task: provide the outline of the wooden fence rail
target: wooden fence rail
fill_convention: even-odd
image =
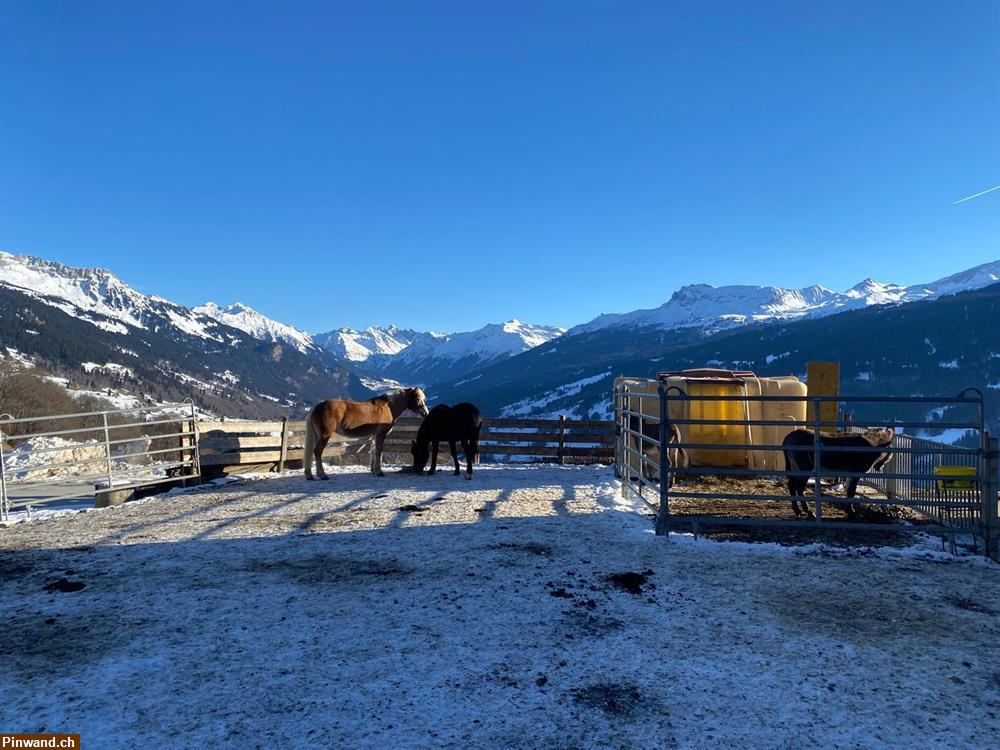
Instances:
[[[480,456],[515,457],[564,463],[612,463],[614,451],[614,421],[570,420],[558,419],[485,419],[480,441]],[[244,422],[228,420],[196,423],[203,471],[207,475],[258,470],[278,470],[301,465],[305,428],[305,421]],[[417,418],[400,418],[387,437],[384,452],[389,460],[409,462],[411,440],[415,440],[421,420]],[[370,448],[369,441],[331,441],[324,454],[325,461],[367,464]],[[441,444],[441,450],[447,460],[449,454],[447,444]]]

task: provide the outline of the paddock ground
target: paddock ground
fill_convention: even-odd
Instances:
[[[908,546],[780,545],[653,537],[646,508],[624,503],[609,468],[482,465],[471,482],[445,473],[426,478],[391,472],[377,480],[358,467],[341,467],[328,482],[306,482],[297,474],[253,480],[0,528],[0,731],[81,733],[83,741],[112,740],[121,748],[141,745],[247,747],[302,740],[321,747],[414,748],[995,747],[1000,722],[1000,567],[975,558],[942,555],[935,540]]]

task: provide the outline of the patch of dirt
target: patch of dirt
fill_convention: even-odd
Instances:
[[[84,582],[77,580],[70,580],[66,578],[61,578],[45,585],[45,590],[49,592],[55,592],[68,593],[80,591],[87,586]]]
[[[400,507],[396,509],[401,512],[422,513],[426,512],[431,509],[427,507],[414,505],[412,504],[408,504]]]
[[[846,639],[864,645],[880,640],[896,641],[903,632],[909,637],[922,637],[933,643],[936,639],[952,637],[959,623],[943,608],[912,599],[900,608],[898,601],[871,595],[871,590],[861,585],[856,592],[843,589],[835,590],[820,588],[806,590],[800,587],[790,589],[774,588],[768,603],[773,613],[795,633],[812,633],[841,640]]]
[[[837,546],[892,546],[903,547],[912,544],[912,534],[896,525],[900,519],[915,525],[927,523],[922,517],[905,507],[864,505],[864,498],[885,499],[872,488],[860,486],[856,500],[861,507],[855,518],[850,518],[844,505],[823,501],[822,510],[824,519],[831,521],[885,524],[885,530],[817,529],[802,527],[713,525],[710,521],[698,520],[697,534],[720,541],[772,542],[788,546],[821,543]],[[706,475],[693,477],[675,485],[671,492],[713,493],[713,498],[687,498],[670,495],[671,528],[675,530],[692,531],[695,525],[684,516],[706,515],[724,519],[742,518],[793,520],[805,520],[794,515],[790,500],[760,500],[731,498],[730,494],[761,495],[784,495],[787,491],[785,483],[766,478],[744,478]],[[823,498],[847,499],[845,492],[823,485]],[[812,506],[813,497],[805,497],[806,501]]]
[[[6,550],[0,557],[0,585],[24,578],[43,569],[49,573],[54,564],[54,555],[48,552],[20,553],[13,557]]]
[[[247,565],[247,571],[258,573],[272,573],[287,577],[301,584],[324,585],[362,582],[377,580],[383,578],[407,576],[414,570],[391,558],[362,559],[318,554],[309,557],[278,560],[254,560]]]
[[[641,572],[625,572],[610,574],[604,578],[615,587],[636,596],[643,594],[643,586],[647,585],[649,576],[653,575],[653,571],[648,569]],[[654,583],[648,585],[655,587]]]
[[[112,653],[120,653],[123,644],[137,635],[135,629],[128,627],[118,613],[97,611],[46,617],[42,614],[16,615],[0,622],[0,661],[21,681],[41,680],[47,682],[85,668]]]
[[[639,690],[633,685],[626,684],[622,685],[611,683],[598,683],[584,687],[573,689],[569,691],[574,702],[592,708],[596,708],[611,716],[628,717],[635,715],[642,704],[643,698]]]

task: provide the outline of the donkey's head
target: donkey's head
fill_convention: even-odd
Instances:
[[[870,444],[874,447],[888,447],[892,445],[896,433],[891,425],[885,429],[875,428],[870,428],[866,430],[865,437]]]
[[[893,420],[886,429],[870,429],[867,434],[867,437],[872,446],[883,449],[888,449],[878,455],[869,470],[875,472],[882,470],[885,465],[890,461],[893,455],[891,451],[896,434]]]
[[[429,411],[426,405],[425,393],[419,387],[407,388],[407,409],[422,416],[427,416]]]

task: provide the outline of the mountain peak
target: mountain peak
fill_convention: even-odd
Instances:
[[[350,361],[374,364],[381,362],[386,358],[395,355],[409,346],[418,338],[429,335],[413,331],[404,331],[392,324],[387,327],[369,326],[361,330],[345,327],[316,335],[314,339],[319,346],[337,356]]]
[[[882,291],[890,286],[877,281],[873,277],[868,277],[851,287],[848,291],[856,291],[860,293],[866,293]]]
[[[222,308],[212,301],[191,309],[194,313],[202,315],[234,328],[244,331],[253,337],[265,341],[286,343],[303,352],[319,348],[308,334],[291,326],[272,319],[243,303],[237,301]]]

